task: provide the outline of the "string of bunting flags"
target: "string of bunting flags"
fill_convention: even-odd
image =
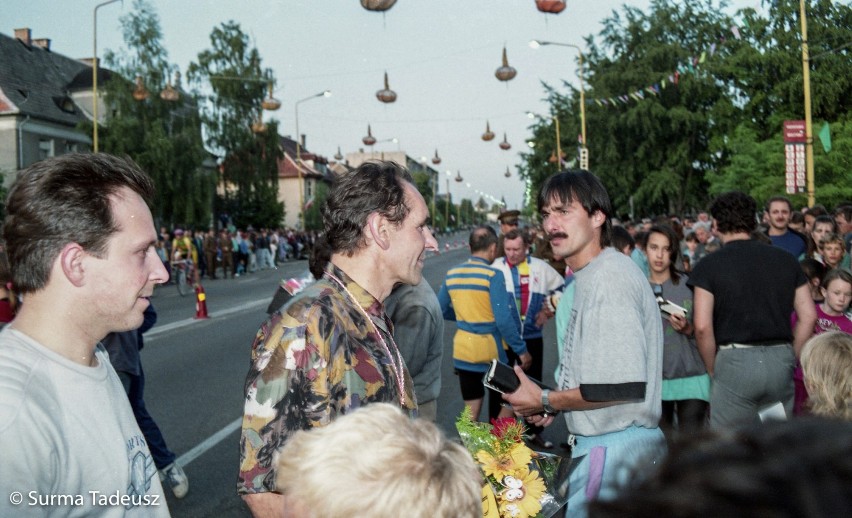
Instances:
[[[586,105],[595,104],[602,107],[607,106],[618,106],[628,104],[632,101],[638,102],[646,99],[646,95],[655,97],[670,85],[676,86],[683,74],[694,74],[699,65],[703,64],[707,58],[714,55],[718,47],[725,44],[727,38],[721,37],[718,43],[713,43],[706,49],[696,56],[692,56],[684,63],[679,63],[674,71],[660,81],[636,90],[620,95],[602,98],[594,98],[586,99]],[[740,28],[736,25],[731,25],[730,30],[735,39],[741,39]],[[743,25],[748,26],[747,22],[743,18]]]

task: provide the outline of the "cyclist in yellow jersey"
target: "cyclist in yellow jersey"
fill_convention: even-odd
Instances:
[[[193,244],[190,236],[181,229],[176,229],[174,232],[175,237],[172,243],[172,263],[188,260],[192,262],[192,267],[188,270],[191,278],[196,285],[199,282],[197,266],[198,262],[198,252]]]
[[[174,232],[175,237],[172,242],[172,262],[189,259],[196,263],[196,254],[190,238],[186,235],[182,229],[176,229]]]

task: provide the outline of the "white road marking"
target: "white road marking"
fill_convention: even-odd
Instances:
[[[185,467],[194,460],[216,445],[236,430],[240,428],[242,421],[242,416],[223,428],[176,459],[176,461],[180,466]]]
[[[205,319],[188,318],[160,326],[156,326],[152,329],[144,334],[145,341],[148,342],[155,340],[160,335],[170,331],[206,321]],[[209,314],[209,318],[223,317],[231,314],[245,311],[254,310],[260,307],[268,306],[269,301],[264,299],[226,309]]]

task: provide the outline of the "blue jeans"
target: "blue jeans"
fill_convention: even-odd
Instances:
[[[576,436],[576,443],[572,452],[573,459],[585,455],[570,477],[569,486],[569,497],[565,518],[585,518],[587,514],[586,502],[596,499],[606,500],[614,498],[619,490],[638,473],[647,472],[647,467],[659,465],[666,452],[665,440],[661,428],[646,428],[633,426],[624,430],[596,436]]]
[[[123,384],[136,420],[139,427],[144,436],[156,466],[158,470],[163,469],[175,461],[175,454],[167,446],[159,427],[147,411],[143,397],[144,391],[144,372],[140,363],[140,375],[136,376],[125,372],[117,372]]]

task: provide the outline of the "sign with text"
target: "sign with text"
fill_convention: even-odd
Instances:
[[[785,177],[786,191],[789,194],[802,193],[806,191],[806,177],[805,154],[806,132],[805,121],[801,120],[789,120],[783,122],[783,133],[785,149]]]

